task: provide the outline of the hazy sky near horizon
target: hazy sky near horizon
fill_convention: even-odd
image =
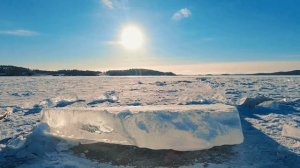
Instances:
[[[0,0],[0,64],[21,66],[44,69],[73,69],[71,68],[98,70],[114,68],[135,68],[151,67],[163,70],[169,70],[193,73],[234,73],[237,69],[242,72],[289,70],[300,66],[300,1],[296,0],[160,0],[35,0]],[[122,31],[127,25],[134,25],[142,32],[144,44],[136,50],[127,49],[119,43]]]

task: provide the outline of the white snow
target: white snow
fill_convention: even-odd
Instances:
[[[283,126],[282,133],[283,136],[293,138],[299,140],[300,140],[300,128],[298,128],[287,124]]]
[[[81,143],[85,143],[85,140],[138,146],[139,147],[154,149],[171,149],[181,151],[186,151],[207,149],[215,146],[239,144],[243,142],[243,136],[238,112],[235,107],[222,104],[213,104],[211,105],[178,105],[136,106],[109,107],[97,109],[61,109],[57,108],[51,109],[46,109],[43,113],[43,121],[49,125],[51,133],[59,136],[71,138],[81,139]]]

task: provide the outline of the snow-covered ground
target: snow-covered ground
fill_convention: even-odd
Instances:
[[[159,166],[176,167],[291,167],[297,167],[300,163],[300,143],[299,138],[300,116],[300,77],[232,76],[211,76],[203,77],[190,76],[186,77],[0,77],[0,119],[0,146],[0,167],[112,167],[116,166],[153,167]],[[245,141],[241,145],[221,146],[199,151],[182,152],[169,150],[154,150],[114,144],[108,144],[103,142],[88,144],[72,145],[63,138],[53,136],[47,133],[48,126],[41,122],[41,112],[48,108],[69,108],[86,109],[106,107],[135,106],[180,105],[184,106],[195,105],[206,105],[209,104],[222,104],[234,106],[238,109],[241,121]]]

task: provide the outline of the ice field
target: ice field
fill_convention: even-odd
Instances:
[[[293,76],[179,76],[175,77],[0,77],[0,167],[171,167],[297,167],[300,163],[300,78]]]

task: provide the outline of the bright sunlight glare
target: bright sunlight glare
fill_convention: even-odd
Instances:
[[[134,26],[127,26],[122,30],[121,37],[121,43],[126,49],[135,50],[141,48],[144,42],[144,40],[143,35],[141,31],[138,27]]]

